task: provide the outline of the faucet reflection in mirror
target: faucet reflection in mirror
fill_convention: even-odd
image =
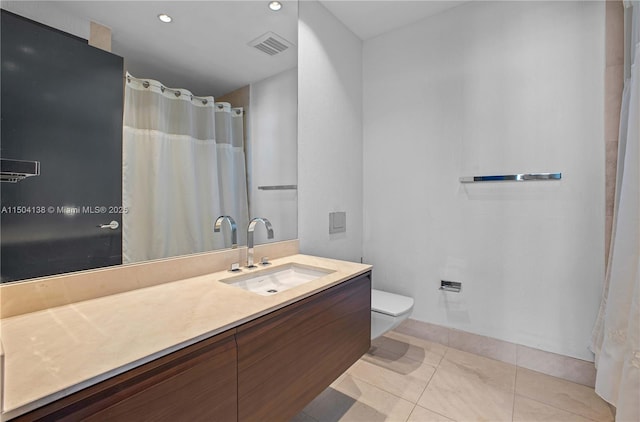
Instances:
[[[267,239],[273,239],[274,235],[273,229],[271,224],[267,218],[256,217],[251,220],[248,226],[247,231],[247,268],[257,268],[254,264],[254,232],[256,224],[260,222],[264,224],[267,231]]]
[[[237,240],[237,226],[234,219],[230,216],[219,216],[216,220],[214,224],[214,232],[218,234],[221,230],[222,222],[226,220],[229,224],[231,231],[231,248],[234,249],[238,247]]]
[[[129,212],[123,215],[123,261],[127,263],[207,251],[224,247],[224,238],[210,236],[211,224],[216,215],[233,215],[241,226],[248,223],[249,217],[244,147],[243,120],[242,108],[231,108],[229,103],[216,103],[213,97],[197,97],[183,89],[171,89],[156,81],[148,79],[138,79],[127,73],[126,81],[123,135],[123,205]],[[238,244],[235,238],[231,244]]]

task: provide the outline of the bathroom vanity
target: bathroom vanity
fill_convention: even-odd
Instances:
[[[134,420],[173,421],[177,420],[264,421],[289,420],[367,351],[370,345],[370,316],[371,266],[300,255],[273,260],[273,267],[295,264],[331,270],[326,275],[270,296],[262,296],[222,282],[230,274],[225,271],[131,291],[3,320],[3,342],[5,350],[5,420],[80,420],[99,421]],[[12,335],[20,328],[41,327],[49,319],[49,330],[30,331],[31,340],[19,340]],[[85,328],[72,327],[68,322],[74,316],[88,324]],[[90,327],[102,333],[78,338],[79,332],[91,332]],[[47,335],[53,344],[33,345]],[[168,341],[175,343],[161,350],[157,346]],[[19,347],[23,347],[24,356],[16,356]],[[190,298],[192,303],[176,303]],[[119,324],[130,321],[129,327]],[[91,349],[95,356],[86,356]]]

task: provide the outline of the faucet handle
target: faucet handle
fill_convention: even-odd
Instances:
[[[230,270],[227,271],[231,272],[237,272],[241,271],[239,263],[232,263],[231,266]]]
[[[264,266],[268,265],[272,265],[271,264],[268,259],[268,257],[262,257],[261,260],[260,264]]]

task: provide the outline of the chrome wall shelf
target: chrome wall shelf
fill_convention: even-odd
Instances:
[[[460,177],[459,181],[462,183],[489,182],[510,181],[530,181],[553,180],[560,180],[562,177],[562,173],[527,173],[523,174],[502,175],[480,176],[472,176]]]
[[[8,159],[0,159],[0,181],[3,182],[16,183],[28,177],[39,176],[40,174],[40,161],[31,161]]]
[[[259,191],[260,190],[295,190],[297,189],[297,185],[270,185],[266,186],[258,186]]]

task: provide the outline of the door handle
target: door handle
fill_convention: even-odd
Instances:
[[[98,227],[102,229],[108,229],[115,230],[119,228],[119,224],[117,221],[113,220],[108,224],[101,224],[96,227]]]

